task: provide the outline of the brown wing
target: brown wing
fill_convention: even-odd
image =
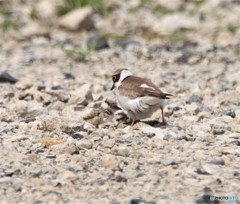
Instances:
[[[154,84],[150,81],[150,80],[134,76],[129,76],[123,81],[121,86],[119,87],[119,91],[121,95],[124,95],[129,97],[132,98],[147,96],[151,96],[163,99],[168,99],[169,96],[171,96],[171,94],[164,93]]]

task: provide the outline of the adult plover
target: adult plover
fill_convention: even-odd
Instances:
[[[116,100],[118,105],[128,116],[132,121],[131,126],[133,126],[136,120],[140,120],[151,116],[156,110],[161,109],[162,117],[162,124],[166,124],[164,116],[164,111],[165,99],[169,99],[170,94],[162,92],[157,86],[148,79],[135,76],[127,69],[118,69],[112,74],[113,85],[111,89],[115,91]]]

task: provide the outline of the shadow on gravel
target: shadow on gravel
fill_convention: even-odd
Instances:
[[[168,125],[169,124],[160,122],[157,120],[151,120],[147,121],[141,121],[141,122],[151,126],[154,127],[163,127],[164,128],[168,126]]]

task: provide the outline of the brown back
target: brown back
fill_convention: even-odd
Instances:
[[[127,96],[131,98],[141,97],[146,96],[151,96],[163,99],[168,99],[168,96],[171,96],[171,94],[164,93],[154,84],[150,81],[150,80],[134,76],[130,76],[123,80],[121,87],[120,85],[119,90],[119,91],[121,95]],[[140,86],[144,84],[148,86],[152,88],[145,87],[142,87]]]

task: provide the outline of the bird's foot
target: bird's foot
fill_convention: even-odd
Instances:
[[[160,126],[165,126],[169,124],[164,120],[161,122],[159,122]]]

